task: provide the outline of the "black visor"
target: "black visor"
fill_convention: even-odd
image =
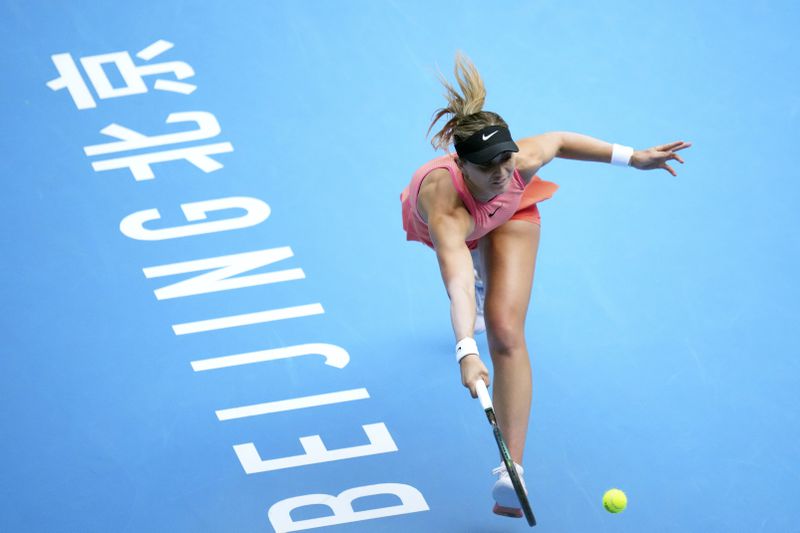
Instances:
[[[512,139],[510,132],[507,128],[500,126],[490,126],[480,130],[464,141],[455,143],[455,149],[460,158],[476,164],[484,165],[500,154],[507,151],[518,152],[519,149]]]

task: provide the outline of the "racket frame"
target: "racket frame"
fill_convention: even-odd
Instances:
[[[519,500],[524,515],[530,527],[536,526],[536,521],[524,488],[517,472],[514,462],[511,457],[506,444],[496,420],[491,399],[485,384],[482,379],[475,382],[475,386],[478,397],[486,415],[493,429],[493,433],[500,453],[501,458],[508,472],[512,485]]]

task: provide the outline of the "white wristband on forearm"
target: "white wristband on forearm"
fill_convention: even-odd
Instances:
[[[479,355],[476,341],[472,338],[468,337],[459,341],[456,345],[456,357],[457,363],[460,363],[461,359],[471,354]]]
[[[631,158],[633,154],[634,150],[632,147],[617,144],[613,144],[612,155],[610,163],[613,165],[622,166],[629,166]]]

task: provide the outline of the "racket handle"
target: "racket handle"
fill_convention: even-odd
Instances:
[[[491,409],[493,408],[491,399],[485,384],[482,379],[478,379],[475,383],[475,388],[478,395],[478,398],[484,410]]]

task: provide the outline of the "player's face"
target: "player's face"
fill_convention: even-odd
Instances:
[[[462,169],[466,174],[471,182],[482,190],[496,194],[500,194],[507,189],[511,181],[515,167],[515,152],[503,152],[484,165],[478,165],[465,160],[462,163]]]

